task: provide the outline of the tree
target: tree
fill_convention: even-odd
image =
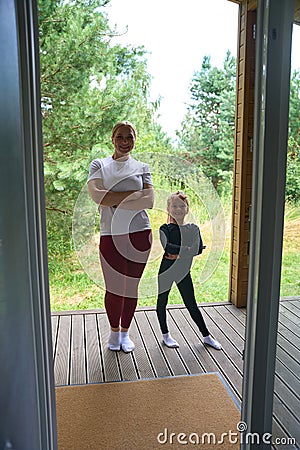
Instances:
[[[286,196],[287,200],[296,203],[300,201],[300,124],[300,75],[299,71],[293,71],[291,78],[290,97],[289,120],[289,137],[288,142],[287,165],[286,192]]]
[[[236,80],[236,64],[235,59],[228,50],[222,69],[212,67],[209,55],[203,58],[201,70],[194,74],[191,84],[191,102],[188,107],[188,112],[182,124],[182,128],[180,133],[181,143],[186,150],[189,160],[201,166],[203,171],[217,189],[231,179],[233,167],[235,102],[236,92],[235,86]]]

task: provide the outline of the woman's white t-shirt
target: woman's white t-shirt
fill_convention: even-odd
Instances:
[[[96,159],[90,164],[88,182],[95,179],[101,179],[104,189],[116,192],[121,192],[135,190],[142,190],[144,183],[149,184],[153,184],[148,164],[136,160],[130,156],[126,161],[115,160],[110,156],[102,159]],[[126,234],[150,229],[150,222],[146,210],[126,210],[119,207],[99,206],[100,220],[100,235],[115,235]]]

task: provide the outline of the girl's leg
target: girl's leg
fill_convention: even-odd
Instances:
[[[200,310],[197,305],[194,293],[194,289],[192,279],[189,272],[184,279],[177,283],[178,288],[183,299],[184,303],[188,310],[192,318],[197,325],[204,338],[204,343],[213,347],[218,350],[222,348],[219,342],[212,338],[206,326],[202,315]]]
[[[162,333],[165,334],[169,332],[167,324],[166,311],[166,307],[168,302],[168,298],[170,290],[165,292],[158,294],[156,310],[158,319]]]
[[[190,272],[180,281],[177,285],[185,305],[187,308],[193,320],[197,325],[203,337],[208,336],[209,332],[205,324],[202,314],[197,305],[195,297],[193,284]]]
[[[158,319],[162,333],[163,341],[166,346],[172,348],[177,348],[180,346],[179,345],[176,340],[173,339],[168,329],[167,323],[166,312],[166,307],[168,302],[168,298],[170,290],[166,292],[161,293],[158,295],[156,311]]]
[[[169,266],[168,264],[164,264],[165,262],[163,259],[159,270],[158,281],[158,294],[156,310],[158,319],[162,333],[163,341],[165,345],[171,348],[178,348],[179,346],[177,342],[172,337],[168,329],[167,323],[166,308],[168,302],[168,298],[173,282],[172,278],[165,273]]]

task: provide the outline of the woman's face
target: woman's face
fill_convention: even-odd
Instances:
[[[116,131],[113,137],[112,138],[112,142],[114,146],[115,152],[114,151],[115,158],[120,158],[120,157],[129,155],[135,144],[135,136],[133,131],[130,126],[125,125],[121,125]]]

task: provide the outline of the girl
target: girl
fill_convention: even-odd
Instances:
[[[96,159],[91,163],[88,182],[89,193],[94,201],[98,204],[101,217],[100,226],[100,260],[106,288],[105,297],[105,306],[111,329],[108,341],[108,349],[115,351],[131,352],[136,347],[129,336],[129,329],[136,307],[138,298],[138,286],[150,252],[152,236],[149,219],[146,209],[153,207],[154,196],[151,176],[148,165],[132,158],[131,153],[134,147],[136,139],[136,129],[128,120],[116,124],[112,131],[113,155],[102,159]]]
[[[170,348],[178,348],[179,346],[176,340],[173,339],[168,329],[166,317],[166,307],[168,302],[168,298],[173,282],[175,282],[178,288],[185,305],[204,338],[204,343],[213,347],[218,350],[221,350],[221,344],[212,338],[206,326],[202,315],[197,305],[194,293],[194,289],[190,271],[193,258],[196,254],[201,254],[204,247],[198,226],[192,223],[184,224],[184,220],[189,210],[189,205],[187,195],[179,191],[170,195],[167,200],[168,222],[160,227],[160,240],[165,251],[161,263],[158,276],[158,287],[157,314],[163,337],[163,343]]]

